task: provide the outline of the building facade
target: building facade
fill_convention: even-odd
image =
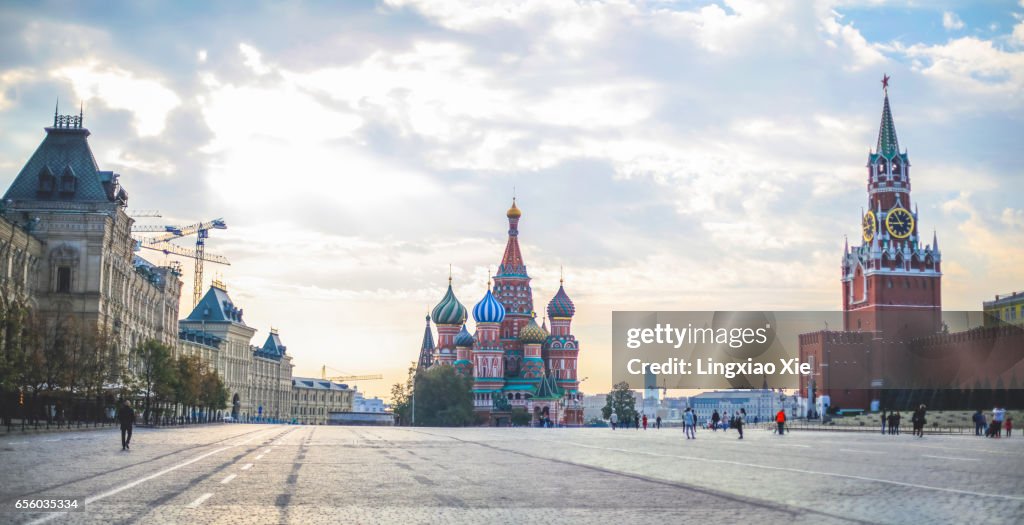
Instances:
[[[983,304],[983,309],[985,316],[985,322],[987,326],[993,326],[1003,323],[1019,326],[1024,326],[1024,291],[1001,295],[996,295],[993,301],[985,301]]]
[[[326,424],[331,420],[331,414],[353,412],[354,391],[345,384],[336,383],[328,380],[314,378],[294,377],[292,381],[292,421],[301,424],[321,425]]]
[[[507,213],[508,235],[505,250],[492,284],[490,278],[484,297],[473,307],[475,330],[472,335],[466,326],[467,310],[455,296],[450,277],[447,291],[428,317],[418,360],[419,367],[452,366],[460,373],[473,379],[474,407],[481,420],[493,424],[505,424],[512,409],[528,410],[535,422],[544,420],[564,425],[582,425],[583,415],[577,371],[579,344],[570,328],[576,308],[564,289],[564,279],[547,307],[547,317],[540,325],[536,321],[531,282],[519,243],[519,223],[523,215],[514,200]],[[437,326],[436,346],[430,326],[431,319]]]
[[[717,411],[721,417],[732,417],[742,409],[746,411],[746,422],[751,423],[773,421],[776,412],[781,408],[786,408],[787,418],[796,409],[793,403],[786,404],[787,397],[768,389],[736,390],[705,392],[689,398],[690,403],[701,425],[705,425],[711,420],[713,412]]]
[[[198,355],[208,362],[221,376],[228,390],[230,415],[236,419],[246,421],[261,419],[288,420],[292,415],[292,361],[276,330],[272,328],[263,346],[253,346],[251,342],[257,331],[244,322],[244,311],[233,302],[223,284],[215,281],[187,318],[179,321],[179,350],[186,355]]]
[[[117,173],[99,169],[88,142],[90,131],[83,126],[83,115],[60,115],[55,112],[53,126],[45,128],[44,139],[11,183],[2,199],[0,229],[0,263],[4,264],[3,302],[28,301],[36,313],[51,327],[74,319],[84,330],[99,330],[108,334],[120,363],[130,366],[130,350],[143,341],[153,338],[173,348],[177,341],[177,321],[181,282],[177,269],[152,264],[134,254],[135,243],[131,236],[132,219],[124,212],[129,197]]]

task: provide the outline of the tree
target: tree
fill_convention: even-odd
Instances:
[[[139,377],[145,390],[145,408],[143,414],[145,424],[149,423],[153,401],[159,402],[173,396],[173,390],[175,382],[176,369],[172,360],[170,348],[156,340],[150,339],[143,342],[133,350],[134,357],[138,365],[137,369]]]
[[[391,400],[393,412],[398,419],[398,424],[404,425],[411,423],[411,397],[413,385],[417,371],[416,364],[412,363],[408,370],[407,379],[405,383],[395,383],[391,389]]]
[[[452,366],[436,366],[416,374],[415,379],[415,412],[417,425],[428,426],[465,426],[474,422],[475,416],[473,411],[472,380],[461,375]]]
[[[638,414],[635,407],[635,397],[627,382],[621,382],[614,385],[613,389],[606,397],[606,405],[602,409],[602,414],[605,419],[609,419],[613,412],[617,415],[620,422],[633,421]]]

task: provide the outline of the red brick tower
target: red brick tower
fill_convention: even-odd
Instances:
[[[868,206],[862,217],[862,245],[844,248],[842,271],[844,330],[852,332],[872,332],[875,339],[898,341],[934,334],[941,329],[941,258],[936,234],[930,244],[923,244],[919,231],[917,208],[911,202],[910,165],[906,151],[900,151],[887,92],[888,76],[883,78],[884,100],[880,126],[875,152],[869,152],[868,169]]]
[[[524,356],[523,344],[519,340],[519,332],[532,318],[534,312],[532,291],[529,278],[518,240],[518,224],[522,214],[514,200],[506,215],[509,223],[508,238],[503,256],[494,279],[494,296],[501,303],[505,310],[505,316],[499,331],[500,346],[504,352],[505,365],[504,372],[508,377],[517,377],[521,375]]]

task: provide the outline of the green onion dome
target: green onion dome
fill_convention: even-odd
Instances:
[[[431,312],[431,316],[436,324],[441,325],[459,325],[464,323],[467,317],[467,309],[456,299],[449,279],[449,285],[446,294]]]

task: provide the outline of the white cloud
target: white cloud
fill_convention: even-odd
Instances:
[[[244,58],[244,64],[255,73],[259,75],[265,75],[271,71],[270,67],[263,63],[262,56],[258,49],[250,45],[241,42],[238,47]]]
[[[158,135],[164,130],[168,114],[181,104],[181,100],[175,92],[164,86],[159,79],[142,77],[116,66],[106,65],[94,60],[57,67],[50,72],[51,77],[67,81],[71,83],[77,97],[87,105],[94,99],[102,101],[108,108],[128,110],[133,116],[133,124],[137,134],[141,136],[151,136]]]
[[[959,30],[963,28],[964,24],[963,22],[956,13],[949,11],[943,12],[942,21],[943,27],[948,30]]]
[[[1024,52],[1014,52],[998,48],[989,40],[984,40],[973,37],[964,37],[951,40],[944,44],[928,45],[919,43],[908,46],[896,45],[895,49],[913,60],[912,68],[923,75],[934,78],[938,82],[981,94],[1000,94],[1013,95],[1004,101],[1021,104],[1020,92],[1024,91]]]
[[[201,49],[197,51],[197,61],[200,63],[204,63],[206,62],[208,58],[208,54],[207,50],[203,49]]]

